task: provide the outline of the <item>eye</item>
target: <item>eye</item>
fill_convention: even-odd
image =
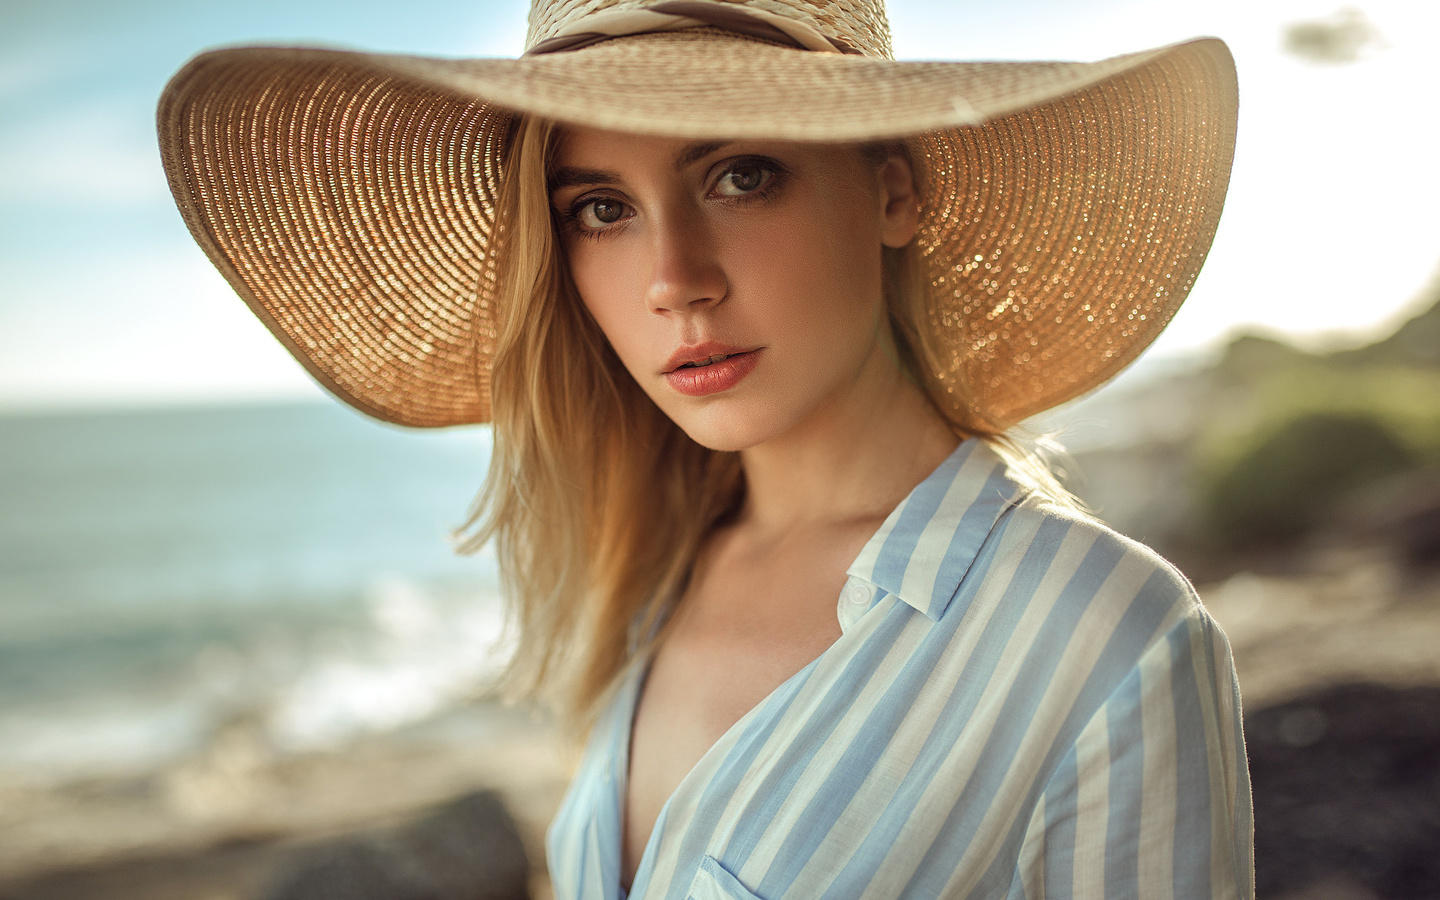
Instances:
[[[737,197],[756,192],[766,186],[774,176],[774,171],[756,162],[739,162],[721,176],[716,185],[715,192],[722,196]]]
[[[617,200],[608,198],[599,198],[585,202],[574,211],[573,215],[583,228],[594,230],[601,230],[621,220],[626,214],[625,204]]]

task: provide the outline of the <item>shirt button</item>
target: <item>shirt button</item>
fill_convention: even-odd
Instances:
[[[844,597],[847,602],[855,607],[868,608],[875,591],[870,585],[857,581],[853,581],[845,588]]]

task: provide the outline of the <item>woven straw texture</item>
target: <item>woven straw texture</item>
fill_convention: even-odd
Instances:
[[[754,7],[808,24],[825,34],[839,39],[867,56],[893,60],[888,20],[881,0],[848,0],[841,2],[826,0],[764,0],[760,2],[741,0],[721,0],[737,7]],[[585,19],[596,14],[644,9],[651,5],[651,0],[553,0],[553,2],[537,2],[532,6],[526,45],[527,50],[569,28],[582,27]]]
[[[1220,41],[1202,40],[1097,63],[959,63],[886,61],[890,39],[877,5],[846,3],[847,18],[825,12],[830,5],[794,0],[788,5],[812,11],[815,25],[873,55],[810,52],[702,29],[638,35],[518,60],[441,60],[322,50],[250,48],[215,51],[193,59],[169,84],[158,108],[161,149],[176,201],[197,241],[253,310],[323,386],[371,416],[404,425],[440,427],[489,419],[489,355],[494,337],[494,260],[489,256],[504,143],[516,111],[597,127],[689,137],[756,137],[837,141],[911,137],[924,194],[920,244],[929,273],[929,323],[953,351],[938,379],[955,405],[966,392],[984,418],[1000,428],[1083,393],[1117,373],[1153,341],[1186,296],[1208,251],[1220,213],[1233,151],[1236,106],[1233,62]],[[531,44],[591,8],[620,5],[570,0],[532,14]]]

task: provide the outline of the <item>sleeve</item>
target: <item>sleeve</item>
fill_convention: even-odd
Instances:
[[[1154,641],[1091,717],[1048,780],[1026,832],[1010,894],[1014,898],[1187,898],[1253,898],[1253,825],[1237,682],[1227,639],[1199,604]]]

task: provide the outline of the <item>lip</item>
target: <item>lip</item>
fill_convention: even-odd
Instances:
[[[667,361],[663,376],[673,389],[682,394],[694,397],[706,396],[729,390],[738,384],[755,368],[762,348],[747,349],[712,343],[705,343],[681,348]],[[721,354],[727,355],[727,359],[702,367],[682,367],[687,363]]]

